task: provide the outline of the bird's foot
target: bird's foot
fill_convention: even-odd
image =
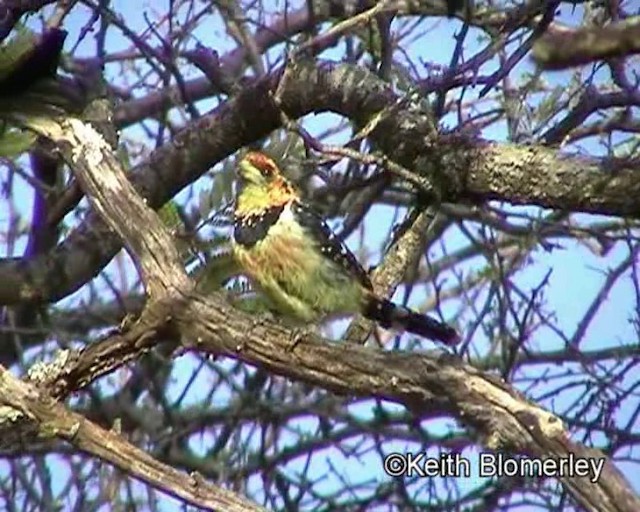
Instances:
[[[291,335],[287,349],[286,347],[287,352],[293,352],[302,340],[308,337],[314,333],[308,328],[294,328]]]

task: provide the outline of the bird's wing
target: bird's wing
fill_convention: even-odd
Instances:
[[[306,204],[300,201],[295,201],[292,206],[292,209],[297,221],[307,232],[316,243],[321,254],[337,264],[344,270],[358,280],[366,289],[372,289],[372,285],[368,275],[355,256],[343,242],[337,237],[319,214]]]

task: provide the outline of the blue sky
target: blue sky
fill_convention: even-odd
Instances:
[[[614,268],[628,255],[628,247],[620,242],[603,258],[572,241],[558,241],[559,247],[550,252],[535,250],[527,267],[516,273],[517,282],[524,291],[534,289],[551,269],[550,283],[545,295],[548,310],[555,312],[557,325],[561,330],[572,333],[605,279],[607,270]],[[637,343],[637,336],[629,320],[633,312],[633,287],[631,274],[627,273],[614,286],[600,312],[591,326],[581,346],[585,350],[608,346]],[[409,53],[413,59],[447,66],[455,43],[452,35],[459,25],[444,18],[426,21],[427,34],[412,44]],[[314,470],[321,475],[328,465],[342,465],[354,479],[377,480],[383,478],[381,462],[366,458],[345,457],[336,450],[329,448],[314,458]],[[367,264],[376,264],[380,257],[379,251],[393,222],[393,209],[378,205],[366,219],[364,227],[369,247],[374,249]],[[138,31],[146,25],[145,13],[154,18],[153,14],[165,11],[166,2],[131,2],[127,0],[116,0],[111,4],[115,10],[124,14],[128,25]],[[192,34],[193,40],[214,48],[221,54],[235,47],[217,18]],[[187,397],[186,404],[198,404],[207,399],[212,406],[224,404],[228,398],[222,390],[211,399],[206,396],[210,387],[210,379],[202,371]],[[193,356],[184,356],[175,363],[172,394],[179,395],[197,363]],[[14,189],[13,206],[28,219],[32,200],[30,189],[25,183]],[[87,18],[74,12],[63,25],[69,32],[66,49],[73,47]],[[562,349],[562,343],[548,331],[543,330],[531,341],[533,350]],[[543,405],[561,412],[571,401],[573,391],[542,401]],[[324,130],[335,116],[309,116],[306,122],[310,130],[318,132]],[[108,34],[107,47],[111,50],[129,48],[129,43],[113,28]],[[458,231],[447,233],[444,244],[449,251],[469,242]],[[498,124],[487,129],[483,135],[492,140],[506,140],[505,124]],[[560,19],[572,25],[578,24],[581,15],[578,7],[573,14],[568,6],[563,6]],[[360,402],[349,410],[356,417],[365,418],[371,414],[371,402]],[[630,415],[639,405],[637,395],[632,395],[625,403],[626,410],[618,411],[619,419]],[[568,73],[545,74],[545,79],[552,85],[566,85]],[[0,204],[0,228],[4,233],[11,203],[3,200]],[[448,419],[430,424],[430,432],[437,434],[449,430],[453,422]],[[489,344],[481,333],[474,337],[474,349],[480,355],[485,354]],[[94,50],[93,34],[89,34],[81,44],[80,55],[91,55]],[[71,305],[89,298],[84,288],[60,304]],[[484,262],[477,257],[462,266],[466,273],[475,273]],[[581,149],[593,154],[603,154],[603,148],[592,141],[581,144]],[[205,451],[212,441],[211,436],[191,440],[194,448]],[[525,60],[510,74],[516,82],[520,73],[531,71],[530,63]],[[325,53],[322,57],[339,59],[342,47],[337,47]],[[143,132],[135,126],[125,131],[126,136],[141,137]],[[305,419],[298,427],[314,432],[315,423]],[[461,485],[471,490],[479,484],[477,476]],[[282,57],[282,46],[272,49],[269,55],[274,59]],[[292,475],[304,461],[295,461],[286,467]],[[509,211],[520,213],[539,210],[523,207],[510,207]],[[412,304],[418,305],[428,289],[412,297]],[[165,510],[175,510],[177,501],[169,500],[163,504]],[[24,243],[17,243],[11,256],[19,255],[24,249]],[[214,102],[201,102],[199,106],[202,113],[212,106]],[[100,276],[97,280],[99,289],[104,289],[107,301],[110,297]],[[119,275],[117,266],[112,263],[108,271],[111,276]],[[494,62],[481,70],[484,75],[496,69]],[[444,119],[444,125],[455,126],[456,120],[452,116]],[[577,217],[578,221],[585,222],[596,218],[585,214]],[[410,448],[398,443],[388,449],[400,451]],[[358,246],[357,232],[348,242],[353,247]],[[470,50],[477,40],[471,35],[467,40]],[[337,482],[326,480],[327,493]],[[476,90],[467,93],[467,101],[478,95]],[[65,470],[56,465],[56,476],[62,476]],[[39,27],[37,18],[31,17],[30,26]],[[251,487],[258,490],[262,482],[256,480]],[[636,478],[632,483],[640,492],[640,482]],[[117,71],[114,65],[106,70],[112,74]],[[187,197],[191,191],[185,189],[180,197]],[[456,309],[448,306],[444,312],[453,313]],[[488,109],[492,105],[485,101],[483,108]],[[117,387],[118,377],[110,381]],[[276,7],[281,9],[284,4],[280,2]],[[395,298],[403,297],[399,291]],[[195,189],[205,186],[199,183]],[[532,369],[532,378],[537,370]]]

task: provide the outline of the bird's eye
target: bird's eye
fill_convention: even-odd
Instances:
[[[274,175],[276,169],[275,165],[272,161],[268,159],[264,159],[261,163],[262,164],[258,167],[261,173],[264,177],[269,177]]]
[[[265,166],[259,168],[261,173],[264,177],[268,177],[272,175],[273,173],[273,172],[272,168]]]
[[[276,167],[274,162],[270,158],[265,155],[260,153],[254,152],[249,155],[248,158],[254,167],[257,168],[264,177],[269,177],[274,175],[276,171]]]

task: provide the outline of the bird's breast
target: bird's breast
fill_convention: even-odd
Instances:
[[[295,221],[288,206],[278,207],[279,211],[274,207],[273,211],[254,218],[246,216],[240,224],[237,220],[234,229],[234,241],[233,248],[236,259],[246,273],[259,280],[268,276],[278,279],[283,278],[294,278],[296,274],[308,272],[315,263],[309,254],[310,247],[303,230]]]

